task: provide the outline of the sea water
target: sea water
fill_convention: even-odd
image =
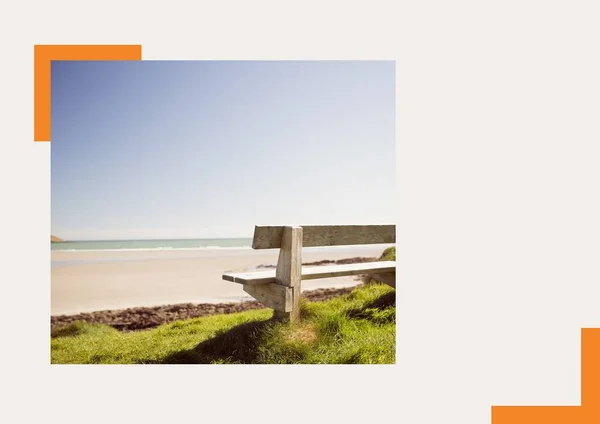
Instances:
[[[251,248],[252,238],[224,238],[222,239],[175,239],[153,240],[112,240],[90,241],[68,241],[57,243],[51,243],[51,250],[56,251],[137,251],[164,250],[186,250],[209,249],[222,249]]]

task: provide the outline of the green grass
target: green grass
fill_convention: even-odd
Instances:
[[[395,261],[396,257],[396,252],[395,247],[390,247],[386,249],[385,249],[380,258],[381,261]]]
[[[395,363],[395,291],[387,285],[372,283],[356,289],[347,295],[324,302],[303,302],[301,306],[301,322],[294,324],[273,321],[271,309],[254,310],[235,314],[217,315],[174,322],[150,330],[122,333],[109,326],[79,322],[70,325],[56,332],[51,339],[51,362],[55,364],[64,363],[88,364],[92,363],[141,364],[212,363],[304,364],[321,363],[331,364],[354,363]],[[387,249],[382,256],[394,260],[395,252]]]

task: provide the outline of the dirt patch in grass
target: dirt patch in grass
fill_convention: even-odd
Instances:
[[[313,325],[304,323],[298,326],[292,327],[288,333],[286,334],[286,338],[288,342],[309,344],[313,344],[317,339],[317,334],[316,330]]]

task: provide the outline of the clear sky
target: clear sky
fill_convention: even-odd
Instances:
[[[51,196],[52,234],[69,240],[237,237],[251,237],[255,225],[395,223],[395,69],[392,61],[262,61],[252,62],[134,61],[130,62],[52,62]]]

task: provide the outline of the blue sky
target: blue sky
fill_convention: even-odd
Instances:
[[[393,223],[395,202],[395,76],[394,61],[263,61],[251,62],[136,61],[130,62],[52,62],[51,233],[70,240],[222,237],[251,237],[255,225]]]

